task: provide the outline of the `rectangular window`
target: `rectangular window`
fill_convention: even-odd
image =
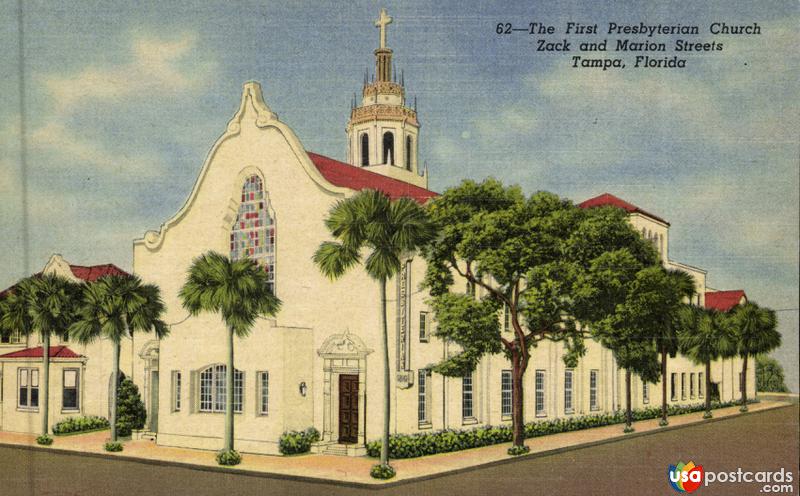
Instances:
[[[647,382],[643,382],[642,385],[642,395],[643,403],[647,404],[650,400],[649,393],[649,385]]]
[[[573,383],[574,371],[571,369],[566,369],[564,379],[564,409],[565,413],[573,413]]]
[[[39,373],[37,368],[20,368],[18,372],[18,388],[19,392],[18,405],[19,408],[32,409],[38,408],[39,384]]]
[[[689,384],[690,388],[690,398],[694,398],[695,396],[695,373],[691,373],[690,376],[690,380]]]
[[[676,385],[677,378],[677,374],[675,373],[671,373],[671,400],[673,401],[677,400],[677,383]]]
[[[589,392],[589,396],[590,410],[599,410],[598,399],[598,380],[599,370],[590,370]]]
[[[175,413],[181,410],[181,391],[182,387],[181,380],[181,371],[172,371],[172,409]]]
[[[535,412],[536,416],[546,416],[545,405],[545,370],[535,370]]]
[[[4,334],[0,335],[0,344],[17,344],[22,342],[22,338],[20,333],[17,331],[8,334]]]
[[[504,312],[503,331],[508,332],[511,330],[511,320],[510,309],[508,305],[504,305]]]
[[[743,390],[743,377],[742,372],[740,372],[738,373],[739,381],[739,392],[741,393]]]
[[[462,419],[474,419],[473,406],[473,381],[471,373],[470,375],[465,375],[462,379]]]
[[[62,409],[67,410],[79,410],[79,369],[63,369],[63,376],[62,401]]]
[[[428,334],[428,312],[421,311],[419,315],[419,336],[420,342],[428,342],[429,339]]]
[[[259,406],[258,415],[268,415],[269,411],[269,373],[266,371],[257,372],[258,390],[258,404]]]
[[[686,373],[681,373],[681,400],[682,400],[686,399]]]
[[[698,373],[698,397],[703,399],[704,395],[704,389],[705,385],[704,378],[704,374],[705,373],[702,372]]]
[[[430,416],[429,411],[431,404],[431,394],[430,385],[431,371],[428,369],[420,369],[418,372],[418,420],[419,424],[424,425],[430,424]]]
[[[501,373],[501,415],[504,417],[508,417],[512,416],[512,370],[503,370]]]
[[[233,409],[235,413],[242,413],[243,409],[243,398],[244,376],[243,372],[234,369],[234,389],[233,400],[234,404]]]
[[[476,293],[476,285],[470,281],[467,281],[466,288],[466,293],[470,296],[475,297]]]

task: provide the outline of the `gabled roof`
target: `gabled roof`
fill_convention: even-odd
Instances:
[[[89,266],[79,266],[70,264],[69,266],[72,272],[77,278],[87,282],[92,282],[106,275],[129,275],[129,274],[113,264],[108,264]]]
[[[637,213],[648,217],[669,226],[670,224],[664,219],[648,212],[620,198],[608,193],[605,193],[598,196],[586,200],[578,205],[581,208],[589,208],[603,206],[612,206],[620,208],[630,213]]]
[[[29,348],[13,352],[0,355],[0,359],[26,359],[37,358],[41,359],[43,354],[43,347],[39,346],[34,348]],[[58,358],[83,358],[83,356],[76,353],[66,346],[51,346],[49,349],[49,356],[51,359]]]
[[[108,275],[129,275],[128,273],[113,264],[106,264],[90,266],[82,266],[69,264],[70,271],[76,278],[86,282],[93,282],[102,277]],[[14,286],[12,286],[0,292],[0,298],[6,295],[9,291],[13,290]],[[42,272],[34,274],[35,277],[41,276]]]
[[[729,290],[725,291],[721,291],[705,292],[705,307],[724,312],[727,312],[739,304],[746,296],[744,290]]]
[[[393,200],[402,197],[409,197],[424,205],[430,198],[437,197],[438,193],[389,177],[341,162],[309,151],[308,156],[326,180],[335,186],[344,187],[358,191],[365,189],[373,189],[381,191],[388,195]]]

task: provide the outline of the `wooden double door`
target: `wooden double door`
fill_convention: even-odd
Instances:
[[[339,443],[356,443],[358,436],[358,429],[359,417],[358,413],[359,403],[359,376],[355,374],[340,374],[339,379]]]

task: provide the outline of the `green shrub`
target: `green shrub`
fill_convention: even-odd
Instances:
[[[513,441],[512,425],[481,426],[465,430],[446,429],[438,431],[410,434],[395,434],[389,437],[389,457],[395,459],[410,458],[498,444]],[[526,438],[531,438],[559,433],[625,423],[625,411],[610,412],[583,416],[536,421],[525,424],[524,433]],[[660,418],[662,409],[658,406],[632,411],[633,421]],[[702,411],[706,408],[703,403],[694,405],[670,405],[667,412],[670,416]],[[377,440],[367,443],[367,455],[374,458],[380,457],[381,441]],[[712,402],[712,408],[732,407],[733,402]]]
[[[47,434],[39,435],[36,439],[36,443],[40,445],[47,446],[51,445],[53,442],[53,438]]]
[[[144,427],[147,415],[145,407],[143,403],[137,386],[128,378],[121,374],[117,394],[117,416],[116,420],[117,436],[126,437],[131,435],[133,429],[141,429]]]
[[[523,445],[524,446],[519,446],[513,445],[508,449],[507,453],[512,456],[518,456],[529,453],[531,449],[527,446]]]
[[[309,451],[312,444],[320,440],[320,432],[312,426],[304,431],[288,431],[282,434],[279,440],[279,449],[282,454],[287,455],[305,453]]]
[[[69,417],[57,423],[53,427],[53,433],[56,435],[60,435],[72,433],[90,431],[103,429],[109,427],[109,421],[103,417],[93,416],[77,416],[73,417]]]
[[[216,456],[216,460],[219,465],[232,466],[240,464],[242,459],[241,455],[237,451],[233,450],[225,451],[227,450],[220,450]]]
[[[393,478],[396,474],[394,468],[387,464],[386,465],[378,464],[371,467],[370,473],[371,477],[377,479],[381,479],[385,480]]]
[[[124,449],[122,443],[118,442],[106,442],[104,445],[104,449],[109,452],[120,452]]]

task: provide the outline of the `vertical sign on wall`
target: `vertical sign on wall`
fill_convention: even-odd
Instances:
[[[402,266],[398,278],[397,303],[397,384],[399,388],[407,388],[413,386],[413,375],[410,369],[410,336],[411,332],[410,327],[411,317],[411,260],[407,260]]]

